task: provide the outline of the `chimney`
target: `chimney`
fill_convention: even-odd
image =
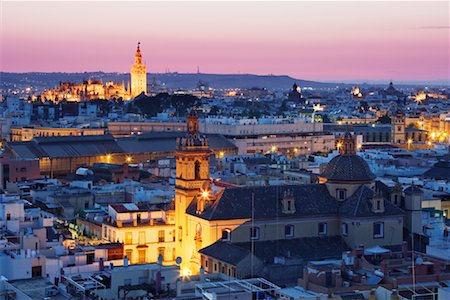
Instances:
[[[403,241],[402,244],[402,254],[403,258],[406,258],[408,254],[408,246],[406,241]]]
[[[103,258],[100,258],[99,263],[99,271],[103,271],[104,269],[104,262]]]
[[[203,266],[200,268],[200,282],[204,282],[205,280],[205,272]]]

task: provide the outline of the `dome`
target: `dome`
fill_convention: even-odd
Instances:
[[[375,175],[371,171],[367,163],[364,159],[359,156],[355,155],[338,155],[331,160],[327,165],[321,176],[325,178],[329,181],[370,181],[375,179]]]

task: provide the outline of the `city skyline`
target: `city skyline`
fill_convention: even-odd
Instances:
[[[1,55],[0,70],[8,72],[81,72],[87,71],[129,72],[137,42],[141,42],[143,57],[149,73],[160,73],[168,70],[194,74],[199,66],[201,73],[239,73],[287,75],[297,78],[321,81],[381,80],[410,81],[449,81],[449,2],[365,2],[361,3],[353,2],[235,2],[231,3],[217,2],[132,2],[125,5],[121,2],[7,2],[2,3]]]

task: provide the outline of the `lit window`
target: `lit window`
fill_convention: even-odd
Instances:
[[[319,235],[326,235],[327,233],[327,223],[319,223],[318,230]]]
[[[348,224],[346,223],[342,223],[341,226],[342,235],[345,236],[349,235],[348,234]]]
[[[373,234],[374,238],[383,238],[384,236],[384,223],[382,222],[377,222],[373,224]]]
[[[285,228],[285,237],[293,237],[294,235],[294,225],[286,225]]]
[[[259,227],[251,227],[250,230],[250,237],[252,240],[256,240],[259,239]]]

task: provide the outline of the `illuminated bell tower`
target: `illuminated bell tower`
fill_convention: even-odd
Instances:
[[[137,48],[135,56],[134,63],[131,67],[131,97],[135,97],[144,91],[145,95],[147,92],[147,80],[146,65],[142,63],[142,55],[140,49],[140,43],[139,41]]]
[[[209,161],[210,151],[207,138],[199,134],[199,128],[198,117],[192,109],[187,119],[187,133],[186,137],[178,138],[176,144],[177,149],[176,156],[176,171],[175,194],[175,214],[176,236],[176,254],[182,258],[181,269],[189,268],[189,263],[192,257],[194,249],[194,240],[189,238],[195,233],[195,224],[189,224],[186,210],[191,203],[195,196],[199,195],[203,186],[210,181],[209,166]]]

